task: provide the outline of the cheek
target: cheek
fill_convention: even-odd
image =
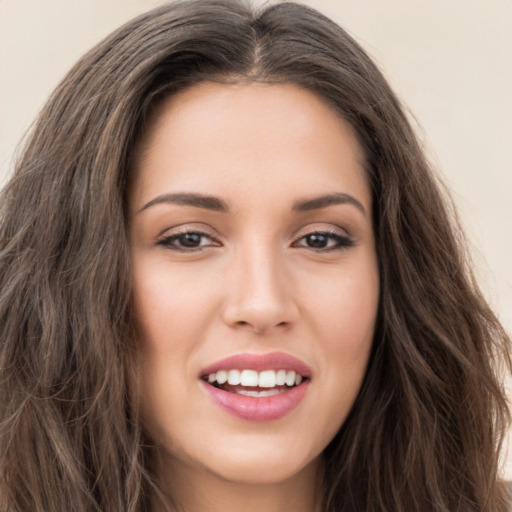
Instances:
[[[185,351],[190,347],[204,329],[215,301],[214,288],[198,286],[198,277],[175,269],[170,269],[166,262],[156,262],[150,265],[134,265],[133,301],[135,318],[141,334],[141,347],[142,351],[168,352]]]
[[[359,351],[364,352],[364,347],[372,341],[379,301],[379,279],[376,259],[372,257],[367,260],[355,260],[354,264],[341,269],[339,273],[334,273],[328,278],[323,279],[322,286],[314,290],[304,290],[309,295],[310,307],[314,311],[319,336],[327,337],[332,350],[342,352],[348,349],[356,355]]]
[[[322,348],[322,372],[323,388],[326,392],[327,406],[333,413],[333,421],[337,424],[336,431],[344,420],[357,396],[365,374],[372,346],[379,301],[379,278],[376,264],[362,266],[331,280],[330,285],[325,287],[324,292],[316,294],[316,307],[315,336]]]
[[[169,272],[164,262],[153,262],[149,265],[138,265],[135,259],[132,298],[135,321],[139,332],[138,347],[138,399],[143,418],[143,424],[152,438],[169,444],[172,440],[168,435],[167,428],[174,432],[176,427],[175,418],[179,417],[179,411],[183,407],[181,387],[186,382],[188,357],[194,347],[194,329],[197,329],[198,316],[197,311],[200,298],[197,293],[186,293],[190,288],[185,277],[178,272]]]

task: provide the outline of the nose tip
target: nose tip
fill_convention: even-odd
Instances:
[[[258,266],[254,265],[250,268],[245,267],[241,273],[232,273],[231,285],[228,293],[229,297],[223,313],[225,323],[233,328],[250,331],[257,334],[286,331],[294,325],[298,317],[298,309],[288,280],[284,278],[284,273],[270,264],[267,258],[264,264]]]
[[[248,294],[231,301],[224,311],[224,321],[231,327],[238,329],[251,331],[256,334],[264,334],[273,331],[285,331],[292,327],[296,320],[297,314],[297,310],[293,302],[282,296],[270,296],[268,293],[260,294],[261,301],[254,301],[255,296],[253,291],[253,294]]]

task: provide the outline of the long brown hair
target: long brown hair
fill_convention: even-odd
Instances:
[[[126,236],[125,193],[130,176],[132,150],[150,109],[163,97],[203,80],[288,82],[317,93],[354,127],[365,153],[368,179],[372,189],[375,228],[381,280],[381,300],[372,355],[365,381],[348,419],[325,451],[324,509],[329,512],[506,511],[506,492],[498,474],[498,457],[509,413],[498,375],[498,361],[509,370],[508,338],[476,287],[454,215],[392,90],[365,52],[342,28],[312,9],[288,2],[259,10],[237,0],[189,0],[162,6],[129,22],[88,52],[65,77],[41,112],[0,201],[0,506],[6,512],[140,512],[149,510],[149,496],[159,490],[148,464],[148,447],[128,390],[136,352],[130,308],[131,275]]]

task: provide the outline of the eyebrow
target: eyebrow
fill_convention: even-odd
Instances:
[[[302,212],[324,208],[333,205],[339,205],[348,204],[354,206],[365,215],[367,212],[363,205],[354,197],[348,194],[342,193],[334,193],[312,198],[313,199],[300,200],[294,203],[292,210],[296,212]]]
[[[157,204],[174,204],[190,206],[220,212],[228,212],[229,209],[226,203],[218,197],[194,193],[180,192],[182,193],[169,193],[160,195],[145,204],[137,213],[139,213]],[[303,212],[325,208],[329,206],[347,204],[353,205],[366,216],[366,210],[362,204],[355,198],[349,194],[341,193],[333,193],[313,198],[296,201],[293,205],[292,212]]]
[[[169,193],[160,195],[145,204],[138,212],[139,213],[155,205],[164,203],[191,206],[219,212],[227,212],[228,208],[225,202],[218,198],[213,196],[194,193]]]

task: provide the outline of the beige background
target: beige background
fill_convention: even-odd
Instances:
[[[419,133],[433,160],[442,172],[454,195],[470,240],[477,271],[485,292],[508,330],[512,333],[512,92],[512,0],[310,0],[305,2],[328,14],[357,37],[378,62],[404,102],[421,124]],[[53,88],[82,53],[121,23],[133,16],[163,2],[158,0],[0,0],[0,183],[8,175],[16,144]],[[505,472],[512,478],[512,456]]]

